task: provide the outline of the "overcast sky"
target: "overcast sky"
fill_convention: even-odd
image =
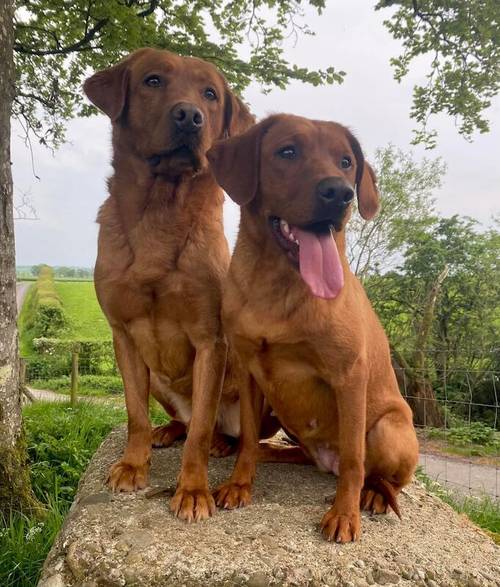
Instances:
[[[500,99],[496,99],[488,114],[491,122],[491,133],[479,136],[470,144],[458,135],[453,120],[443,117],[433,121],[439,132],[439,147],[430,153],[410,145],[413,122],[409,117],[413,85],[423,81],[427,69],[423,58],[401,84],[394,81],[388,59],[399,54],[400,48],[382,25],[385,11],[374,13],[373,3],[363,0],[331,1],[320,18],[311,8],[307,10],[306,21],[317,36],[299,38],[296,46],[290,41],[286,48],[286,56],[292,63],[313,68],[324,68],[330,65],[348,72],[344,84],[317,88],[293,82],[286,90],[263,95],[257,85],[250,87],[244,95],[257,117],[283,111],[314,118],[339,121],[352,128],[360,140],[369,159],[375,149],[391,143],[405,150],[413,150],[417,158],[441,156],[449,166],[443,187],[436,195],[438,211],[446,215],[458,214],[469,215],[487,224],[493,214],[500,212]],[[92,266],[95,262],[97,230],[95,219],[98,208],[106,196],[105,179],[110,173],[110,126],[107,118],[99,116],[88,119],[78,119],[68,123],[68,142],[53,155],[41,147],[34,145],[34,162],[39,181],[33,175],[30,154],[20,137],[21,133],[14,122],[12,148],[15,194],[28,193],[40,218],[35,221],[16,221],[17,265],[38,264]],[[239,214],[235,204],[225,203],[226,236],[233,245],[237,230]]]

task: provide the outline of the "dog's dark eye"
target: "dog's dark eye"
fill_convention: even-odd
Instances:
[[[284,147],[283,147],[277,151],[277,155],[282,158],[285,159],[295,159],[297,156],[297,151],[294,145],[288,145]]]
[[[347,169],[351,167],[352,165],[352,161],[350,157],[346,156],[344,156],[341,161],[341,166],[343,169]]]
[[[146,77],[143,83],[149,87],[151,87],[156,88],[161,86],[162,82],[160,76],[156,75],[151,75],[147,77]]]
[[[209,100],[212,101],[216,100],[217,99],[217,95],[216,91],[212,88],[211,87],[207,87],[204,91],[204,97]]]

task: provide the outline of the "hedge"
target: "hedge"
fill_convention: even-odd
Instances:
[[[38,337],[54,337],[61,333],[67,325],[67,321],[61,301],[56,291],[53,276],[53,271],[51,267],[47,266],[43,266],[36,282],[29,291],[29,297],[26,301],[22,319],[20,326],[26,333],[25,338],[31,340]]]
[[[117,373],[115,361],[113,345],[112,341],[94,340],[70,340],[54,338],[40,337],[33,340],[33,347],[37,354],[41,357],[57,359],[59,357],[70,357],[72,351],[78,349],[79,355],[80,373],[109,375]],[[51,375],[60,375],[55,372]]]

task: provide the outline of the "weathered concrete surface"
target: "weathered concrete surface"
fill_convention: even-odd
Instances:
[[[237,511],[219,511],[215,517],[199,524],[188,525],[173,518],[168,509],[168,496],[162,495],[147,500],[144,492],[134,495],[112,495],[106,491],[104,482],[108,468],[122,453],[125,431],[119,430],[111,434],[96,454],[81,484],[77,499],[45,565],[40,587],[150,586],[181,587],[235,586],[264,587],[271,585],[321,586],[416,585],[431,587],[500,585],[500,549],[483,533],[415,483],[399,498],[404,520],[399,521],[395,515],[363,517],[363,533],[360,543],[341,546],[324,541],[318,531],[318,523],[335,488],[335,477],[316,471],[313,467],[269,464],[259,466],[253,505]],[[150,485],[174,487],[180,460],[180,447],[154,451]],[[210,477],[213,486],[227,478],[234,459],[211,460]]]

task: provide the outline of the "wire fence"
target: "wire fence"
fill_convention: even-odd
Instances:
[[[426,349],[424,366],[409,366],[398,352],[393,358],[393,365],[401,392],[412,408],[420,446],[420,464],[424,472],[432,479],[452,490],[465,495],[486,496],[500,500],[500,433],[499,429],[500,411],[500,353],[498,349],[466,359],[460,354]],[[46,390],[69,394],[75,402],[77,396],[120,396],[123,392],[122,381],[111,353],[98,354],[82,352],[76,347],[70,351],[25,358],[21,370],[27,390]]]

